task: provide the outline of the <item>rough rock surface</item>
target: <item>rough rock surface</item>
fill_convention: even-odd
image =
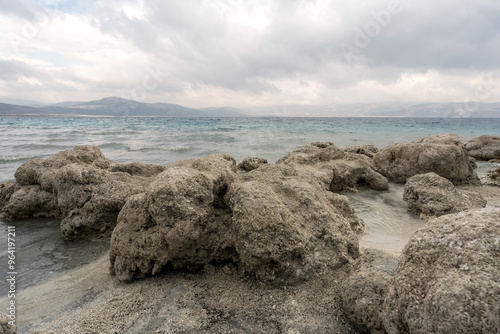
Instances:
[[[61,230],[64,236],[69,239],[88,238],[107,238],[116,224],[118,213],[131,195],[143,192],[153,177],[166,168],[165,166],[148,165],[136,163],[128,164],[119,164],[105,158],[101,151],[97,147],[89,146],[78,146],[73,149],[60,152],[44,160],[40,159],[32,160],[20,166],[15,173],[16,182],[7,183],[0,190],[0,207],[4,219],[9,220],[36,217],[56,218],[61,220]]]
[[[486,179],[485,183],[488,184],[493,185],[500,186],[500,167],[497,168],[489,171],[488,171],[486,175]]]
[[[373,145],[363,145],[359,146],[355,146],[349,147],[344,150],[347,152],[361,154],[366,156],[370,158],[373,158],[379,151],[379,149]]]
[[[368,333],[381,334],[385,333],[382,313],[385,297],[389,289],[390,283],[399,260],[394,256],[379,250],[370,249],[365,251],[352,267],[352,272],[344,281],[340,290],[340,296],[342,300],[342,307],[345,315],[350,322],[357,327],[360,333]]]
[[[497,333],[500,326],[500,208],[488,208],[447,215],[434,219],[415,233],[403,251],[384,305],[383,317],[385,328],[389,334],[402,333]]]
[[[236,166],[232,156],[218,154],[199,159],[183,161],[170,166],[151,183],[146,192],[131,197],[122,210],[118,218],[118,224],[112,235],[110,256],[111,272],[121,280],[125,280],[157,274],[167,265],[177,268],[197,269],[208,263],[234,263],[241,272],[267,282],[294,284],[302,281],[326,269],[336,269],[358,257],[358,242],[357,233],[363,229],[363,222],[355,216],[346,197],[330,192],[315,175],[307,170],[285,165],[266,165],[242,175],[235,174]]]
[[[459,135],[451,133],[448,133],[444,134],[438,134],[429,136],[413,141],[413,143],[428,143],[445,145],[449,145],[464,146],[464,142]]]
[[[245,158],[237,167],[238,169],[246,171],[250,171],[258,168],[268,163],[267,159],[263,158],[255,157],[251,157],[249,158]]]
[[[357,191],[358,188],[368,187],[375,190],[388,190],[388,180],[383,176],[375,171],[370,158],[361,154],[347,152],[330,142],[316,142],[298,149],[278,160],[275,164],[281,164],[291,166],[296,166],[298,169],[305,170],[313,174],[331,191]]]
[[[483,160],[487,161],[491,159],[500,159],[500,137],[496,136],[487,135],[483,135],[472,139],[466,143],[465,147],[467,150],[469,155],[479,160]]]
[[[474,171],[474,164],[469,158],[466,150],[462,147],[455,145],[448,145],[429,143],[398,143],[389,146],[381,150],[373,159],[374,165],[377,169],[391,181],[398,183],[405,183],[407,179],[415,175],[433,172],[441,176],[446,178],[456,184],[465,183],[480,183],[479,179]]]
[[[0,334],[15,334],[16,332],[16,327],[9,324],[10,319],[9,319],[8,315],[0,312]]]
[[[413,176],[407,182],[404,188],[403,200],[407,202],[409,210],[416,214],[420,214],[421,218],[426,218],[448,214],[473,209],[484,208],[487,204],[485,199],[478,193],[467,191],[460,191],[456,189],[452,182],[434,173],[427,173]]]

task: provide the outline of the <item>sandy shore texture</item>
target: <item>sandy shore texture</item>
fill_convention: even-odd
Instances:
[[[344,273],[339,271],[294,287],[273,288],[258,282],[240,277],[230,265],[220,268],[206,266],[202,272],[192,273],[181,271],[166,272],[158,276],[126,283],[119,281],[108,273],[109,260],[107,255],[92,263],[44,284],[27,289],[19,295],[19,333],[160,333],[350,333],[356,333],[343,318],[339,309],[338,288]]]

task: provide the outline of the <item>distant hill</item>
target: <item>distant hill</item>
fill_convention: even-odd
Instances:
[[[0,115],[65,115],[69,116],[74,115],[105,116],[132,116],[136,117],[140,116],[173,117],[238,117],[247,116],[235,109],[226,107],[220,108],[193,109],[174,104],[160,103],[143,103],[131,100],[115,97],[108,97],[100,100],[85,102],[72,102],[70,101],[58,103],[54,105],[36,108],[0,103]]]
[[[75,101],[60,102],[54,105],[37,107],[0,103],[0,115],[62,115],[113,116],[122,117],[126,116],[139,117],[231,117],[262,116],[289,117],[428,117],[451,118],[500,118],[500,103],[422,103],[400,102],[315,105],[288,105],[250,108],[243,110],[230,107],[218,107],[197,109],[184,107],[176,104],[160,103],[144,103],[116,97],[109,97],[98,100],[85,102]]]

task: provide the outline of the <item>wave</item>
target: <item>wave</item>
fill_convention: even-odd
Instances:
[[[12,157],[6,156],[0,156],[0,163],[6,163],[21,162],[39,158],[44,158],[45,156],[40,155],[37,155],[33,156],[10,156]]]
[[[70,145],[61,145],[45,143],[40,143],[42,144],[36,143],[31,143],[29,144],[21,144],[15,145],[11,148],[20,150],[18,149],[25,150],[25,149],[32,150],[59,150],[57,151],[66,150],[74,147]]]
[[[141,151],[170,151],[183,152],[191,150],[191,146],[187,145],[171,146],[167,147],[151,146],[135,146],[125,145],[128,151],[134,152]]]

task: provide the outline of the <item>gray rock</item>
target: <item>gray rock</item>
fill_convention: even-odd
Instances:
[[[465,147],[467,150],[469,155],[474,158],[479,160],[483,160],[487,161],[493,159],[500,159],[500,137],[496,136],[487,135],[483,135],[472,139],[466,143]]]
[[[234,159],[228,155],[218,154],[195,160],[187,160],[171,165],[152,182],[145,192],[131,197],[121,211],[118,219],[118,223],[112,235],[110,252],[111,272],[121,280],[125,280],[157,274],[167,263],[176,268],[199,268],[212,261],[232,260],[237,261],[231,227],[231,217],[223,199],[229,185],[236,176]]]
[[[360,146],[353,146],[345,149],[346,152],[361,154],[366,156],[370,158],[373,158],[379,151],[379,149],[373,145],[362,145]]]
[[[360,188],[368,187],[375,190],[388,190],[388,182],[386,178],[374,170],[371,159],[366,156],[359,154],[347,152],[329,142],[316,142],[298,149],[278,160],[275,164],[279,164],[294,166],[301,170],[306,170],[317,178],[331,191],[356,191]]]
[[[383,319],[385,328],[389,334],[406,333],[497,333],[500,326],[500,208],[461,212],[444,216],[432,220],[414,234],[404,249],[384,304]]]
[[[379,250],[371,249],[365,251],[352,267],[352,272],[346,278],[342,284],[340,295],[342,301],[341,306],[346,317],[361,333],[368,333],[381,334],[386,333],[384,327],[382,314],[384,301],[397,265],[398,259],[394,256]]]
[[[238,169],[246,171],[250,171],[258,168],[268,163],[267,159],[256,157],[252,157],[248,158],[245,158],[237,167]]]
[[[78,146],[73,149],[60,152],[44,160],[36,159],[28,162],[20,166],[15,173],[16,182],[6,184],[0,191],[0,209],[4,219],[9,220],[36,217],[44,217],[61,219],[61,232],[68,239],[95,238],[109,238],[112,230],[116,224],[117,217],[127,198],[134,194],[143,192],[153,177],[166,168],[165,166],[147,165],[137,163],[127,164],[119,164],[105,158],[97,147],[89,146]]]
[[[422,174],[433,172],[451,181],[455,184],[466,183],[479,184],[479,179],[474,171],[474,164],[470,161],[465,149],[456,145],[447,145],[428,143],[399,143],[387,147],[383,149],[375,156],[373,160],[375,168],[388,178],[391,181],[398,183],[404,183],[411,177],[418,174]]]
[[[443,215],[473,209],[484,208],[488,202],[478,193],[467,191],[460,191],[456,189],[452,182],[434,173],[414,175],[407,182],[404,187],[403,200],[407,202],[410,211],[426,219],[430,217]]]
[[[201,159],[184,161],[170,166],[153,181],[146,192],[130,197],[120,213],[118,223],[112,235],[110,256],[111,272],[123,281],[156,274],[166,267],[196,269],[208,264],[232,262],[238,266],[240,272],[274,284],[294,284],[302,281],[325,270],[332,270],[349,263],[359,255],[357,234],[364,224],[355,215],[345,196],[329,192],[314,174],[294,166],[280,165],[266,165],[242,175],[235,174],[236,168],[234,159],[227,155],[213,155]]]
[[[459,135],[451,133],[447,133],[445,134],[438,134],[429,136],[413,141],[413,143],[428,143],[444,145],[454,145],[462,147],[465,143],[464,142]]]
[[[486,184],[498,186],[500,186],[500,167],[498,167],[495,169],[489,170],[486,175],[486,180],[483,182]]]

